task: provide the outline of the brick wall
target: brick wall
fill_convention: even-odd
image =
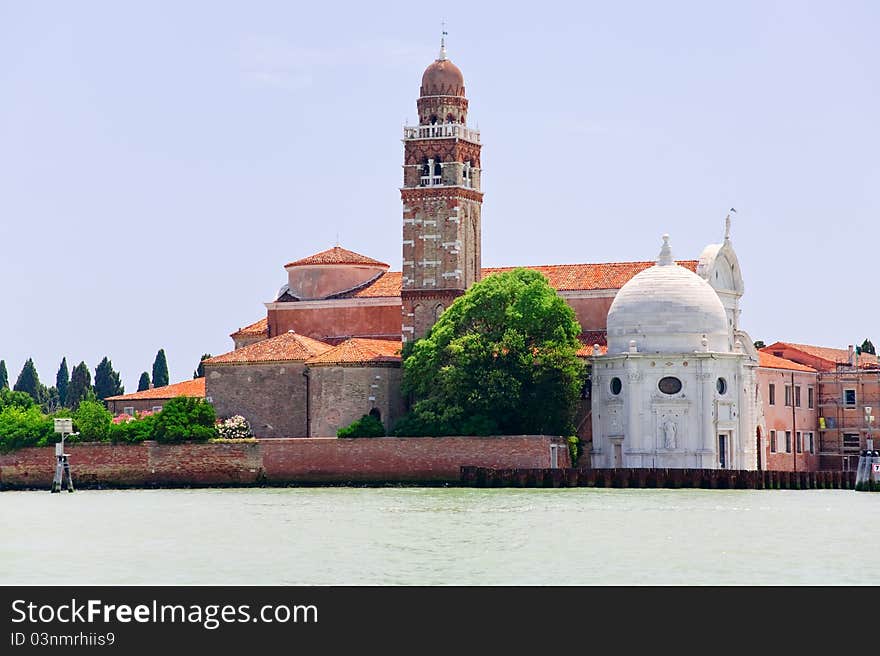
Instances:
[[[133,445],[86,444],[67,446],[75,485],[86,487],[214,486],[231,485],[350,482],[458,482],[461,465],[500,468],[546,468],[550,466],[550,444],[559,444],[559,467],[569,467],[568,452],[563,438],[544,436],[505,436],[497,437],[384,438],[337,439],[333,438],[277,438],[237,444],[199,444],[165,445],[149,442]],[[23,449],[0,456],[0,488],[28,488],[49,489],[54,471],[54,447]]]
[[[396,339],[400,334],[401,322],[401,307],[399,298],[392,298],[382,305],[371,304],[376,299],[365,299],[365,303],[356,299],[348,299],[329,302],[319,307],[309,306],[305,303],[290,303],[282,309],[274,309],[267,311],[271,337],[292,330],[315,339],[338,341],[352,336],[373,337],[385,336]]]
[[[294,362],[271,364],[205,365],[206,381],[206,395],[211,398],[218,418],[240,414],[248,420],[255,435],[262,437],[303,436],[307,434],[306,395],[306,382],[303,373],[305,368],[303,363]]]

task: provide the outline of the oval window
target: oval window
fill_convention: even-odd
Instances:
[[[622,385],[621,380],[617,377],[613,377],[610,383],[610,390],[613,395],[619,395],[622,389]]]
[[[682,384],[679,378],[667,376],[660,379],[658,387],[661,392],[671,395],[679,393],[682,388]]]
[[[727,390],[727,381],[723,378],[718,378],[716,384],[717,391],[720,395],[724,395]]]

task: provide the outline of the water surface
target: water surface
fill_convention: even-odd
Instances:
[[[47,492],[0,492],[0,584],[728,584],[876,584],[880,570],[878,559],[880,495],[839,490],[771,491],[731,490],[379,488],[270,488],[252,489],[89,491],[51,495]]]

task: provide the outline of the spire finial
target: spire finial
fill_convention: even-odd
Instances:
[[[445,61],[447,58],[446,54],[446,50],[445,39],[448,34],[445,27],[445,21],[442,21],[441,24],[442,29],[441,36],[441,43],[440,52],[438,57],[438,61]]]
[[[730,209],[725,219],[725,228],[724,241],[726,242],[730,241],[731,218],[730,213],[736,213],[735,207]]]
[[[656,265],[663,266],[673,265],[672,252],[669,243],[669,234],[662,235],[663,243]]]

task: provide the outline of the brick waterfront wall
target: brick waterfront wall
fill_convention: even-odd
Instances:
[[[550,444],[560,444],[558,466],[569,467],[568,451],[562,438],[547,436],[506,436],[498,437],[384,438],[337,439],[333,438],[280,438],[241,443],[163,445],[153,442],[131,445],[85,444],[67,446],[75,485],[118,487],[251,485],[262,484],[372,482],[458,482],[461,466],[501,468],[546,468],[550,466]],[[24,449],[0,455],[0,489],[28,488],[49,489],[54,471],[54,446]]]

